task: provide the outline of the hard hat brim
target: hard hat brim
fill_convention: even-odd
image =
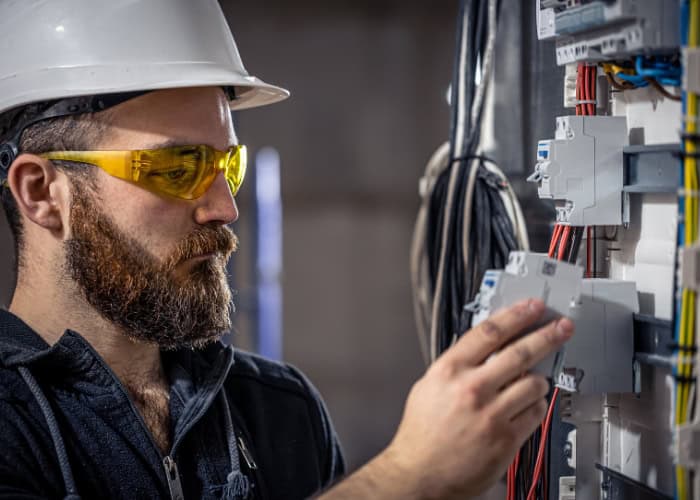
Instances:
[[[290,93],[285,89],[262,81],[255,77],[229,71],[213,64],[209,67],[200,63],[169,63],[161,65],[154,64],[147,67],[126,65],[59,68],[51,68],[52,85],[48,89],[45,83],[45,71],[40,70],[10,76],[13,86],[23,91],[10,96],[0,95],[0,110],[7,110],[31,103],[72,97],[140,91],[161,90],[179,88],[215,86],[232,87],[236,88],[236,98],[229,103],[232,110],[240,110],[262,106],[281,101],[289,97]],[[135,73],[140,75],[136,83],[131,75]]]

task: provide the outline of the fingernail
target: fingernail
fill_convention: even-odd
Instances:
[[[556,327],[557,335],[561,340],[565,340],[571,337],[573,333],[574,329],[574,324],[570,319],[566,318],[561,318],[557,323]]]

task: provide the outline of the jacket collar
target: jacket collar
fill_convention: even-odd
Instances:
[[[100,357],[87,340],[75,331],[67,330],[56,343],[51,346],[27,324],[18,317],[8,311],[0,309],[0,365],[10,368],[22,365],[29,366],[46,363],[59,364],[68,371],[84,364],[86,358]],[[199,350],[183,349],[161,352],[164,365],[174,387],[186,399],[197,396],[207,399],[214,396],[203,393],[217,392],[226,378],[233,363],[233,350],[217,342]]]

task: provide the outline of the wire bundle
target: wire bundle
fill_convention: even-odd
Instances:
[[[602,63],[603,69],[610,85],[619,90],[627,90],[645,87],[650,85],[661,94],[670,99],[680,101],[681,97],[673,94],[666,90],[663,86],[681,86],[682,70],[679,59],[675,56],[655,56],[649,57],[640,55],[631,60],[618,63]]]
[[[596,115],[597,103],[596,90],[597,68],[583,63],[579,63],[577,71],[576,92],[576,115]]]
[[[521,449],[507,471],[507,500],[531,500],[547,498],[547,479],[549,475],[549,444],[548,440],[559,390],[555,388],[551,395],[549,407],[545,418],[538,431],[533,434]],[[557,224],[554,228],[548,251],[548,257],[572,263],[577,261],[585,228],[568,226]]]
[[[681,288],[677,294],[674,328],[677,353],[677,363],[674,370],[675,381],[674,388],[674,422],[677,427],[696,420],[694,396],[695,387],[694,358],[697,350],[695,334],[696,324],[696,292],[687,288]],[[697,242],[699,217],[698,206],[698,178],[697,163],[700,138],[698,131],[698,95],[691,92],[684,92],[682,97],[683,123],[681,172],[682,184],[681,194],[679,198],[678,247],[688,247]],[[684,0],[682,7],[682,36],[684,45],[691,47],[698,47],[700,43],[700,0]],[[676,498],[682,500],[690,498],[689,488],[690,478],[685,468],[678,465],[676,469]]]
[[[503,268],[511,250],[529,248],[524,219],[516,197],[505,176],[493,161],[479,152],[482,111],[493,64],[496,33],[500,0],[461,0],[460,5],[455,63],[451,91],[452,118],[449,144],[442,145],[431,158],[421,183],[422,202],[416,225],[411,254],[411,272],[414,295],[414,307],[421,345],[426,361],[435,358],[469,327],[472,315],[463,307],[473,301],[486,269]]]

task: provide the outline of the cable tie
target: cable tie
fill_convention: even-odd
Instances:
[[[677,190],[677,195],[682,198],[700,198],[700,191],[696,190],[689,190],[681,188]]]
[[[676,343],[670,343],[672,344],[668,344],[669,349],[676,351],[679,351],[689,353],[696,353],[698,350],[697,346],[681,346],[680,344]]]
[[[672,153],[672,156],[676,158],[682,159],[691,158],[700,158],[700,152],[694,152],[690,153],[680,151],[682,152],[676,152]]]
[[[597,100],[575,100],[571,102],[577,105],[580,104],[597,104]]]
[[[686,115],[682,117],[682,121],[685,123],[689,122],[698,124],[696,123],[700,122],[700,118],[696,116],[688,115]]]
[[[687,377],[678,375],[674,375],[673,377],[676,382],[683,383],[695,383],[697,378],[693,377]]]
[[[682,141],[691,141],[696,142],[700,141],[700,134],[696,133],[682,133],[680,136]]]

